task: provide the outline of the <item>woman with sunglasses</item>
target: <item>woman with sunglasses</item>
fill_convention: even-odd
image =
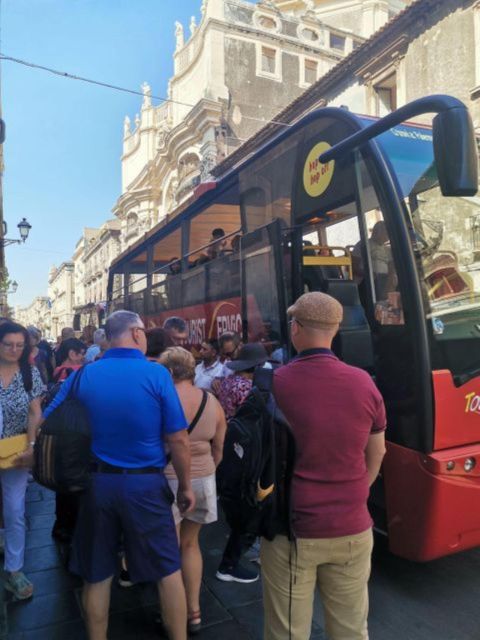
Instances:
[[[3,500],[3,511],[5,531],[5,588],[12,592],[16,598],[20,600],[30,598],[33,593],[33,586],[22,571],[24,562],[25,540],[25,497],[29,471],[33,458],[33,450],[37,427],[41,420],[41,398],[45,389],[38,369],[29,364],[30,350],[29,335],[25,328],[13,322],[8,322],[0,325],[0,399],[3,421],[2,439],[27,433],[28,447],[16,460],[17,465],[13,468],[0,470],[0,478]]]

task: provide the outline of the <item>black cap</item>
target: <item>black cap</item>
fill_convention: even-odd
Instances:
[[[225,364],[230,370],[241,372],[255,367],[259,365],[264,365],[268,358],[268,355],[262,343],[249,343],[242,346],[237,359]]]

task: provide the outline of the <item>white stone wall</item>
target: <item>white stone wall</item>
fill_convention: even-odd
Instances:
[[[62,329],[73,325],[74,309],[74,262],[64,262],[57,268],[52,269],[49,281],[48,296],[51,302],[51,307],[50,311],[51,317],[51,326],[52,336],[55,338],[59,335]]]

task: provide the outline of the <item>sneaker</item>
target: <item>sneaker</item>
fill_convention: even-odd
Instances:
[[[122,569],[119,576],[118,583],[120,587],[127,588],[131,587],[135,584],[131,581],[130,576],[128,571],[124,569]]]
[[[260,541],[257,539],[247,552],[244,554],[244,558],[250,562],[255,562],[259,564],[261,563],[260,560]]]
[[[259,572],[251,570],[238,565],[238,566],[230,568],[223,569],[219,569],[216,573],[216,578],[222,581],[229,582],[233,582],[244,583],[244,584],[256,582],[259,578]]]

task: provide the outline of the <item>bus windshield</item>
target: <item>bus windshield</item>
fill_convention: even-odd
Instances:
[[[435,369],[447,369],[451,371],[457,384],[461,384],[480,373],[480,197],[443,197],[438,184],[435,166],[433,163],[422,173],[406,197],[411,219],[411,237],[424,295],[427,317],[430,327],[432,364]]]

